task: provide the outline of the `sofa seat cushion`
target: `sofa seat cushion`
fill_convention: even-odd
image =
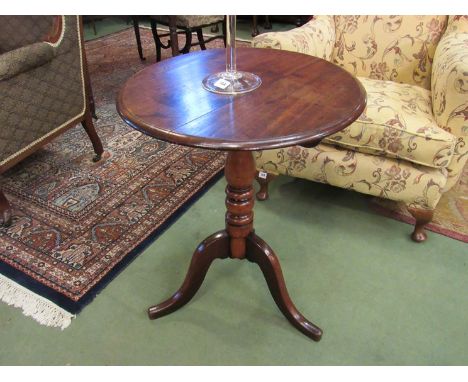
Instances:
[[[323,183],[366,194],[402,202],[414,208],[431,209],[435,208],[441,196],[441,192],[447,180],[447,170],[418,165],[404,160],[372,155],[320,143],[317,147],[309,148],[294,146],[278,149],[260,151],[254,152],[256,168],[272,174],[282,174]]]
[[[359,78],[367,93],[367,106],[362,115],[351,125],[339,132],[325,139],[324,143],[336,145],[364,153],[402,159],[414,163],[436,168],[446,168],[450,162],[454,151],[456,137],[438,126],[433,116],[430,91],[414,85],[396,83],[391,81],[376,80],[365,78]]]

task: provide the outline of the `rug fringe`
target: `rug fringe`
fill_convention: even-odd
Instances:
[[[76,317],[76,316],[66,311],[50,301],[32,292],[8,278],[0,274],[0,300],[15,307],[22,309],[24,315],[31,317],[40,324],[51,327],[59,327],[63,330],[69,326],[72,318]]]

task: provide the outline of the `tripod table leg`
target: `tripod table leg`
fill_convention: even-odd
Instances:
[[[249,261],[257,263],[263,273],[274,300],[278,307],[291,324],[304,334],[315,341],[320,341],[322,334],[322,330],[305,318],[296,308],[290,298],[286,288],[279,261],[271,248],[259,237],[252,232],[247,239],[247,254],[246,256]]]
[[[189,302],[199,289],[211,264],[215,259],[219,258],[223,259],[229,257],[229,235],[223,230],[212,235],[206,239],[198,246],[193,255],[190,266],[184,281],[181,287],[172,297],[165,301],[148,309],[148,314],[150,319],[155,319],[169,314],[177,310]]]

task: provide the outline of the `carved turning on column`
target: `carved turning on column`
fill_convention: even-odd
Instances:
[[[246,239],[253,229],[253,217],[254,195],[253,181],[255,174],[255,163],[251,152],[243,151],[234,151],[228,153],[225,168],[225,176],[228,183],[226,190],[226,205],[227,209],[226,216],[226,230],[230,237],[230,257],[240,259],[245,258],[246,248]]]

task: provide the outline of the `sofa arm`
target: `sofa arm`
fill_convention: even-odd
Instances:
[[[19,74],[45,64],[53,59],[56,55],[56,51],[53,46],[46,42],[38,42],[4,53],[0,55],[0,81],[6,80]]]
[[[301,27],[284,32],[271,32],[262,34],[255,37],[252,42],[252,46],[258,48],[269,48],[285,50],[302,53],[325,59],[330,61],[336,38],[334,21],[332,16],[318,16]]]
[[[462,172],[468,156],[468,35],[468,16],[451,16],[447,29],[437,47],[434,57],[431,80],[433,111],[436,120],[439,126],[450,132],[458,138],[452,160],[448,168],[448,179],[446,190],[450,188],[455,184]]]

